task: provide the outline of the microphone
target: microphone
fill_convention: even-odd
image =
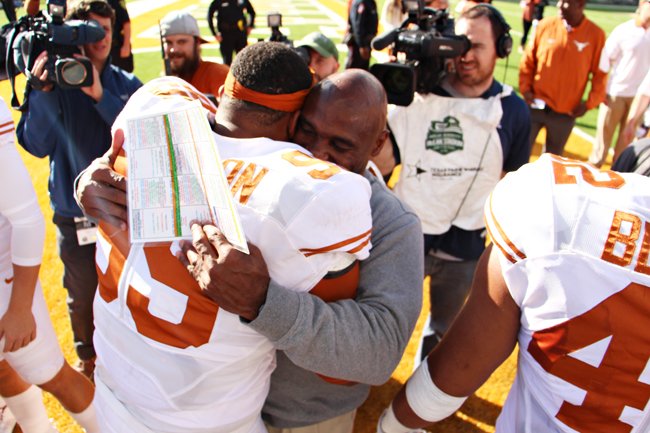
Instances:
[[[395,42],[399,33],[399,29],[394,29],[383,33],[383,34],[377,36],[372,40],[371,45],[373,50],[381,51],[389,46]]]

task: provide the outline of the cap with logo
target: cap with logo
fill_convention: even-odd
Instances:
[[[189,35],[199,38],[200,43],[207,43],[209,42],[201,37],[197,21],[192,15],[187,12],[181,11],[173,11],[169,13],[160,21],[161,33],[163,37],[182,34]]]
[[[317,52],[324,57],[335,57],[338,61],[338,51],[333,41],[321,33],[319,32],[314,32],[307,35],[300,41],[295,44],[296,48],[297,47],[305,46],[313,49]]]

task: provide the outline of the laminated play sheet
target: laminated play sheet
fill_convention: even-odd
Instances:
[[[128,145],[128,203],[131,243],[151,243],[191,238],[190,222],[194,220],[214,223],[237,249],[249,253],[238,213],[230,192],[212,130],[199,103],[195,101],[170,112],[163,112],[127,119],[126,138]]]

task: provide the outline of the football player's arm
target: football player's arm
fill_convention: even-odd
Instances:
[[[356,298],[329,302],[309,293],[299,293],[288,290],[271,281],[265,302],[258,317],[250,326],[271,340],[278,349],[283,350],[294,363],[302,368],[335,378],[375,385],[383,384],[388,380],[399,362],[420,313],[422,298],[423,264],[423,237],[419,220],[413,213],[404,210],[401,204],[391,194],[388,199],[377,204],[374,191],[372,205],[373,227],[371,256],[361,262],[359,283]]]
[[[28,173],[11,139],[11,143],[0,144],[0,183],[4,188],[0,198],[0,213],[7,218],[12,227],[11,236],[11,252],[13,275],[5,275],[5,282],[11,285],[11,293],[8,308],[0,318],[0,339],[5,338],[5,344],[0,350],[7,351],[15,351],[30,343],[36,336],[36,325],[31,309],[39,272],[45,236],[45,223]],[[13,137],[13,128],[10,132]]]
[[[509,355],[515,347],[519,325],[519,308],[509,293],[502,275],[497,250],[490,247],[482,255],[475,274],[471,292],[467,302],[442,340],[426,359],[430,377],[420,374],[424,366],[419,367],[407,384],[399,391],[388,410],[393,412],[401,427],[393,422],[386,422],[391,416],[382,416],[378,431],[386,433],[406,432],[411,429],[423,427],[452,415],[466,397],[472,394]],[[434,383],[437,389],[435,393],[426,394],[434,387],[424,380]]]

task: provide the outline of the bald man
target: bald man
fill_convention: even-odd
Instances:
[[[372,193],[370,201],[373,223],[371,255],[360,266],[360,281],[356,292],[324,297],[319,293],[294,293],[267,278],[251,275],[250,269],[266,269],[262,256],[241,254],[221,238],[218,243],[218,254],[225,259],[215,270],[220,279],[209,286],[213,300],[228,299],[230,305],[238,305],[231,312],[241,316],[250,310],[258,312],[248,325],[271,340],[277,349],[277,367],[272,376],[270,393],[263,408],[263,418],[270,433],[308,433],[320,431],[335,433],[351,433],[357,408],[366,400],[371,385],[381,385],[387,381],[399,362],[416,322],[421,306],[421,286],[423,277],[422,236],[419,218],[389,191],[376,171],[367,169],[369,158],[377,154],[386,136],[386,96],[380,83],[368,72],[355,69],[329,76],[312,89],[304,104],[293,140],[321,159],[335,163],[346,169],[363,175],[371,183]]]

